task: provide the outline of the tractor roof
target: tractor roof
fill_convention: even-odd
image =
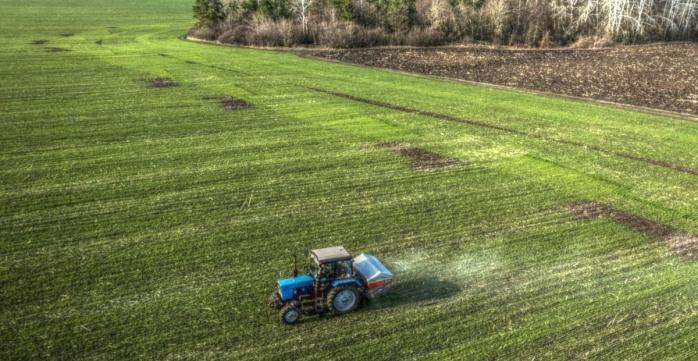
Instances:
[[[349,260],[352,258],[351,254],[346,251],[344,247],[340,246],[332,247],[312,250],[311,253],[316,259],[319,264],[340,261]]]

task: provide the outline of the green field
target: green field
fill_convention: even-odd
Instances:
[[[698,122],[587,103],[306,59],[287,53],[203,45],[178,39],[192,25],[191,0],[0,0],[0,291],[0,359],[229,359],[393,360],[412,359],[533,359],[685,360],[698,359],[698,260],[677,256],[662,238],[606,217],[580,220],[565,207],[581,200],[595,201],[689,234],[698,234],[698,141]],[[283,326],[265,301],[277,278],[290,274],[293,254],[312,248],[337,245],[379,256],[397,275],[393,293],[348,316],[309,318],[294,327]],[[394,141],[464,161],[462,165],[429,171],[415,170],[409,159],[375,144]],[[253,104],[250,109],[225,111],[214,98],[231,95]],[[160,76],[178,81],[179,87],[149,88],[146,81]]]

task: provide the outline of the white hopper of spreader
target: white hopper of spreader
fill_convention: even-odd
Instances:
[[[357,273],[363,278],[367,288],[367,293],[371,297],[385,292],[392,283],[393,275],[376,257],[366,254],[361,254],[354,258],[353,266]]]

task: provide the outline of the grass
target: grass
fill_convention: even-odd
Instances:
[[[286,53],[210,46],[178,40],[191,24],[190,0],[119,1],[83,0],[21,2],[2,0],[0,64],[0,219],[1,359],[387,359],[696,359],[698,346],[698,263],[675,257],[666,244],[607,219],[578,220],[564,206],[586,198],[689,232],[698,233],[698,176],[556,140],[576,142],[697,169],[698,123],[605,106],[311,60]],[[304,249],[342,244],[352,251],[375,253],[395,271],[398,282],[391,294],[346,317],[308,318],[296,327],[283,327],[265,302],[277,278],[290,274],[292,255]],[[413,170],[409,159],[373,144],[394,141],[465,161],[465,165],[426,172]],[[524,135],[376,106],[312,90],[311,87],[517,130]],[[223,110],[217,98],[228,95],[251,103],[250,109]],[[157,89],[148,87],[148,79],[173,78],[179,86]],[[49,47],[66,48],[68,52],[46,52]]]

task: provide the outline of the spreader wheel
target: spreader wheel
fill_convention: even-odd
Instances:
[[[282,323],[289,325],[296,324],[300,317],[300,312],[299,308],[292,304],[287,304],[281,308],[280,313],[280,317]]]
[[[344,286],[332,289],[327,296],[327,308],[334,314],[340,315],[348,313],[356,309],[360,300],[360,295],[356,288],[351,286]]]

